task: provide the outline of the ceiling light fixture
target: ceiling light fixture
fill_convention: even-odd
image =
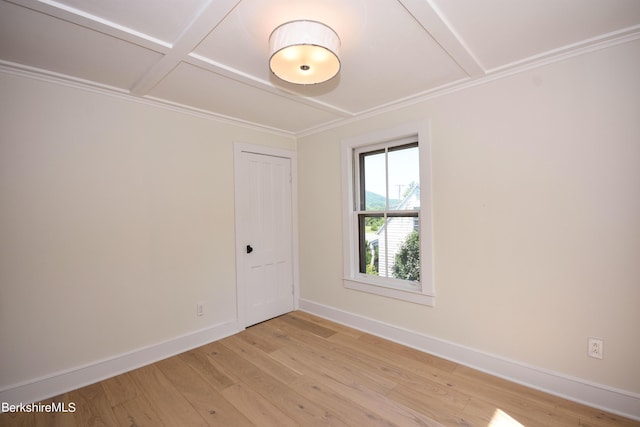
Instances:
[[[270,56],[269,65],[272,72],[281,79],[291,83],[305,85],[321,83],[333,78],[340,69],[339,51],[340,45],[340,39],[334,30],[322,23],[308,20],[298,20],[285,23],[277,27],[271,34],[269,39],[270,49]]]

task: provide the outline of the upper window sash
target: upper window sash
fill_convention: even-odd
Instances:
[[[416,136],[409,137],[399,138],[391,141],[354,148],[352,157],[354,174],[353,192],[354,190],[353,205],[353,211],[384,211],[399,210],[388,205],[391,198],[389,192],[389,175],[388,154],[393,152],[411,148],[419,148],[419,142]],[[366,183],[365,174],[366,170],[365,165],[365,160],[367,156],[379,155],[380,154],[385,154],[385,209],[367,209],[366,204]]]

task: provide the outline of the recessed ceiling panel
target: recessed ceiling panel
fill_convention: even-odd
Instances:
[[[463,0],[433,0],[451,27],[463,40],[483,66],[489,70],[500,67],[538,55],[629,27],[637,26],[640,21],[640,0],[546,0],[524,1],[484,0],[473,1]]]
[[[153,37],[169,43],[173,43],[199,12],[210,0],[107,0],[60,0],[56,2],[82,12]]]
[[[188,64],[182,63],[148,94],[149,96],[179,104],[190,106],[224,116],[237,118],[241,120],[291,132],[298,132],[339,118],[337,115],[291,100],[273,93],[250,86]]]
[[[289,2],[281,0],[263,2],[256,0],[244,0],[195,50],[196,54],[262,80],[319,100],[340,109],[355,113],[371,109],[377,106],[415,95],[445,84],[468,77],[462,70],[430,35],[402,5],[394,1],[357,1],[347,2],[339,0]],[[271,31],[284,22],[296,19],[312,19],[325,23],[337,32],[341,41],[341,71],[336,81],[316,86],[293,86],[282,82],[271,75],[268,66],[268,42]]]
[[[161,54],[53,17],[4,2],[0,2],[0,59],[50,71],[119,88],[128,89],[150,68],[153,63],[161,58]]]
[[[316,97],[321,101],[335,105],[352,112],[357,113],[420,94],[441,86],[468,78],[466,74],[419,23],[402,7],[398,7],[389,2],[372,2],[362,34],[363,38],[357,43],[344,42],[342,57],[342,66],[339,77],[340,81],[335,90],[320,94]]]
[[[364,0],[300,0],[293,2],[289,0],[243,0],[197,47],[194,52],[199,55],[265,81],[269,80],[270,72],[268,66],[269,36],[276,27],[288,21],[304,19],[318,21],[328,25],[339,34],[342,44],[357,43],[361,36],[362,27],[368,18],[369,10],[380,2],[372,2]],[[397,8],[398,4],[392,1],[391,5]]]

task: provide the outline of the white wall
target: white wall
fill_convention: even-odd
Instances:
[[[640,42],[636,41],[551,64],[306,137],[298,139],[301,299],[341,310],[564,375],[640,394],[640,333],[640,69]],[[340,141],[344,139],[418,119],[430,119],[432,133],[435,285],[437,294],[435,307],[423,306],[346,289],[342,286]],[[586,357],[587,336],[604,338],[604,361]]]
[[[290,149],[296,147],[293,139],[183,114],[127,99],[26,78],[0,73],[0,280],[0,390],[124,354],[235,320],[236,294],[235,285],[233,171],[233,141],[239,141]],[[206,316],[195,317],[195,302],[205,302]]]

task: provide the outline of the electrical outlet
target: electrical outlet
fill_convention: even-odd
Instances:
[[[591,337],[588,337],[588,356],[593,358],[603,359],[603,340]]]
[[[199,317],[203,316],[204,314],[204,303],[201,302],[196,304],[196,316]]]

